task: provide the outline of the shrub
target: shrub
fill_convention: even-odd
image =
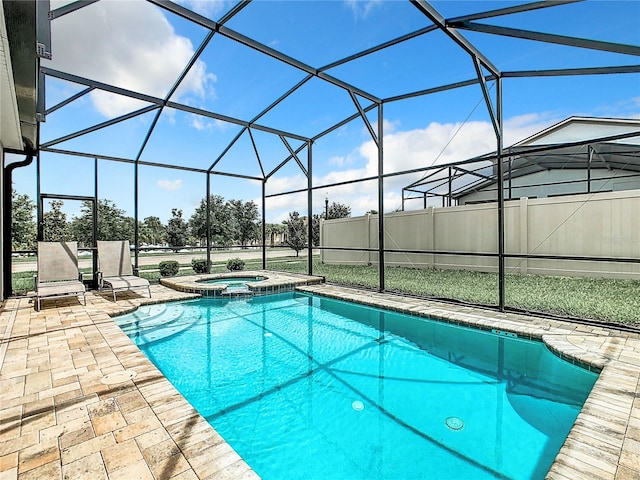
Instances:
[[[178,273],[179,269],[179,265],[177,261],[170,260],[168,261],[163,261],[159,263],[159,269],[161,276],[166,277],[170,276],[174,276]]]
[[[245,262],[242,259],[238,258],[233,258],[228,260],[227,265],[227,269],[231,271],[238,271],[243,270],[245,266]]]
[[[210,260],[208,263],[206,259],[192,259],[191,264],[194,271],[194,272],[199,274],[203,273],[207,273],[210,269],[212,263]]]

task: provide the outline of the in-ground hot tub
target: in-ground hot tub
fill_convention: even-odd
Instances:
[[[204,297],[218,297],[233,296],[234,288],[238,295],[251,295],[258,296],[292,291],[297,286],[318,284],[325,282],[323,277],[313,276],[291,273],[277,272],[261,270],[229,272],[214,274],[206,274],[161,278],[160,283],[165,286],[183,292],[198,294]]]
[[[202,280],[197,283],[213,285],[218,285],[222,288],[219,293],[224,296],[248,296],[253,295],[253,291],[250,289],[249,285],[255,284],[267,279],[266,277],[262,276],[226,276]]]

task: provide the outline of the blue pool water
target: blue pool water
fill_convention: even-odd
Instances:
[[[115,319],[146,355],[263,479],[522,479],[543,478],[561,446],[598,375],[558,359],[543,344],[305,294],[291,293],[240,300],[208,299],[144,307],[135,312]]]

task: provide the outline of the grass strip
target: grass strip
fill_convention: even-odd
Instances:
[[[505,302],[507,306],[528,311],[561,315],[599,321],[611,322],[640,327],[640,281],[598,278],[506,274],[505,279]],[[387,290],[415,295],[458,300],[475,304],[498,305],[498,275],[490,273],[450,270],[412,269],[401,267],[388,267],[385,271],[385,286]],[[377,289],[379,285],[378,266],[326,265],[314,258],[313,273],[325,277],[329,282],[346,285]],[[307,257],[281,257],[267,260],[267,269],[295,273],[306,274],[308,262]],[[23,294],[34,289],[33,278],[35,272],[13,273],[13,289],[18,294]],[[140,276],[156,283],[160,277],[157,265],[146,265],[140,267]],[[262,270],[262,259],[245,260],[245,270]],[[178,276],[195,274],[188,263],[182,263]],[[218,263],[212,266],[212,273],[227,273],[226,264]],[[82,269],[87,273],[92,269]]]

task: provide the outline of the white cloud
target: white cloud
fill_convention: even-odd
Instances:
[[[354,14],[355,18],[366,18],[373,9],[383,4],[382,0],[345,0],[345,3],[350,7]]]
[[[464,123],[432,123],[424,128],[405,131],[392,131],[384,136],[384,153],[385,173],[402,171],[464,160],[496,150],[496,140],[492,125],[488,122],[477,121]],[[314,185],[329,184],[377,176],[378,151],[374,141],[367,141],[345,157],[331,157],[327,163],[334,167],[343,167],[356,161],[355,156],[365,160],[364,167],[330,171],[321,177],[314,178]],[[360,215],[369,210],[378,210],[377,181],[350,184],[330,188],[330,200],[351,206],[353,215]],[[561,120],[548,114],[528,114],[505,120],[504,131],[504,146],[509,146]],[[402,206],[401,187],[421,177],[423,172],[410,177],[406,176],[393,177],[385,180],[384,211],[392,211]],[[277,186],[268,181],[267,186],[272,192],[305,187],[306,179],[302,176],[295,178],[279,178]],[[298,201],[303,203],[293,208],[291,203],[287,204],[288,197],[274,197],[283,200],[274,203],[272,198],[267,204],[269,211],[282,209],[306,211],[306,193]],[[324,204],[324,191],[314,194],[314,209],[318,211]]]
[[[158,187],[165,190],[170,191],[176,191],[181,189],[182,187],[182,183],[183,183],[181,179],[171,180],[166,180],[162,179],[164,180],[158,180],[157,183]]]
[[[131,90],[159,97],[165,96],[187,64],[195,51],[190,39],[178,34],[159,8],[147,2],[141,2],[104,0],[52,21],[52,59],[50,67]],[[208,71],[205,63],[197,61],[180,87],[179,96],[209,97],[216,94],[213,88],[216,77]],[[126,113],[141,107],[143,103],[125,97],[95,90],[91,95],[95,108],[105,117],[112,117]]]
[[[346,160],[346,156],[333,156],[329,158],[328,163],[329,165],[344,166]]]

